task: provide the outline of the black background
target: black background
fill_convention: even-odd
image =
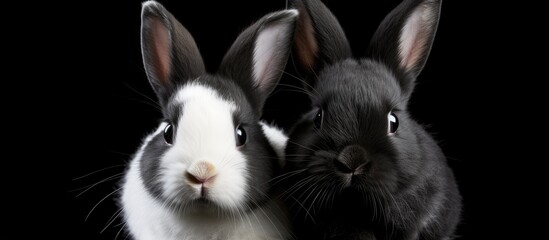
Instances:
[[[38,233],[46,236],[51,234],[59,239],[113,239],[121,229],[119,217],[110,222],[119,209],[111,193],[116,190],[126,164],[144,136],[154,129],[161,115],[154,105],[155,96],[150,88],[143,69],[140,50],[140,1],[120,1],[116,3],[90,3],[66,5],[72,10],[56,15],[56,31],[64,33],[59,39],[52,36],[55,48],[63,48],[63,61],[54,61],[55,73],[47,77],[60,80],[48,94],[61,110],[61,115],[45,116],[56,120],[55,136],[63,138],[62,142],[45,139],[42,143],[54,145],[55,160],[45,166],[57,169],[49,177],[62,179],[60,190],[63,202],[49,196],[53,203],[37,207],[46,212],[33,219],[36,223],[47,227]],[[463,219],[458,231],[459,239],[495,239],[499,236],[510,236],[513,229],[505,227],[524,220],[516,215],[520,211],[510,200],[521,191],[514,178],[499,178],[501,166],[511,163],[505,159],[516,157],[504,140],[516,130],[505,126],[506,119],[491,117],[509,104],[503,100],[515,85],[502,80],[506,74],[494,74],[510,67],[504,64],[494,64],[506,56],[493,44],[504,37],[499,31],[508,19],[498,15],[497,5],[472,5],[466,1],[444,0],[438,30],[428,62],[420,76],[410,104],[410,111],[418,122],[425,124],[441,145],[455,174],[464,200]],[[205,61],[208,71],[214,72],[223,55],[241,30],[268,12],[285,8],[285,0],[259,1],[173,1],[163,0],[163,4],[193,35]],[[349,39],[355,56],[362,56],[374,31],[387,13],[400,2],[395,0],[349,1],[324,0],[326,4],[339,20]],[[287,91],[276,91],[267,109],[276,115],[285,112],[286,98],[294,95]],[[508,175],[517,175],[518,167],[515,172],[509,170]],[[124,239],[125,234],[123,230],[117,239]],[[287,76],[281,81],[292,81]],[[494,207],[501,203],[505,207]],[[29,234],[26,229],[19,232]]]

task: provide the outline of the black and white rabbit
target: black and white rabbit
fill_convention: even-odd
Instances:
[[[312,110],[296,123],[289,135],[284,174],[286,197],[298,239],[452,239],[460,218],[461,198],[454,176],[443,153],[431,136],[411,118],[407,110],[407,105],[413,90],[415,79],[420,73],[428,57],[438,24],[441,0],[404,0],[384,19],[371,40],[366,58],[354,59],[344,32],[335,17],[320,0],[293,0],[293,6],[301,13],[296,28],[294,53],[306,82],[305,86],[312,103]]]
[[[125,225],[132,237],[137,240],[264,239],[285,239],[289,237],[288,222],[285,213],[271,194],[270,181],[280,169],[278,156],[269,141],[278,146],[283,144],[285,135],[259,122],[264,102],[278,82],[291,50],[295,25],[298,14],[297,10],[283,10],[266,15],[241,33],[223,58],[218,71],[214,74],[206,73],[201,55],[190,33],[160,3],[148,1],[142,4],[141,44],[144,64],[147,76],[159,100],[164,118],[157,129],[146,138],[130,163],[124,178],[120,199]],[[267,139],[266,134],[277,135],[278,139]]]

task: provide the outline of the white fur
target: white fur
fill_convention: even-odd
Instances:
[[[427,28],[432,14],[428,8],[420,5],[414,11],[408,18],[401,32],[400,38],[399,53],[401,61],[400,62],[401,67],[407,69],[411,69],[417,62],[423,51],[425,47],[425,41],[427,40],[425,37],[425,32]]]
[[[139,239],[169,239],[167,230],[174,227],[169,225],[170,214],[155,201],[146,191],[141,178],[140,167],[140,162],[145,148],[153,137],[163,132],[166,125],[165,123],[161,123],[158,129],[147,137],[132,161],[129,169],[125,177],[121,201],[123,206],[124,214],[126,225],[135,237]],[[151,224],[153,219],[156,221],[162,220],[163,224]]]
[[[241,207],[244,201],[248,186],[246,184],[247,173],[245,156],[236,148],[235,137],[235,128],[232,117],[237,105],[221,98],[213,89],[196,84],[190,84],[179,90],[175,101],[183,105],[182,115],[179,121],[174,143],[172,148],[166,153],[161,162],[162,178],[165,193],[177,193],[184,181],[183,174],[191,164],[201,161],[209,162],[218,170],[216,178],[210,189],[211,200],[218,204],[227,208],[234,209]],[[200,198],[200,186],[195,184],[195,196]]]
[[[279,164],[281,167],[284,166],[285,160],[285,148],[287,144],[288,138],[289,137],[285,135],[282,130],[274,126],[272,126],[264,122],[260,122],[260,124],[265,135],[267,139],[277,154],[279,159]]]
[[[289,24],[276,24],[268,27],[262,30],[256,40],[253,57],[254,64],[253,70],[254,80],[257,85],[261,86],[264,80],[272,78],[271,74],[275,73],[275,71],[281,71],[284,69],[273,69],[273,65],[272,61],[276,61],[275,56],[281,48],[280,44],[286,44],[285,40],[289,39],[287,35],[291,33]],[[298,14],[297,10],[292,9],[283,11],[290,13],[292,17],[296,17]]]
[[[183,105],[182,115],[179,120],[173,145],[160,159],[160,178],[163,184],[163,192],[166,197],[174,197],[180,188],[194,189],[195,198],[200,197],[200,187],[192,186],[184,180],[184,173],[193,162],[206,161],[214,165],[217,170],[217,176],[210,186],[210,200],[224,208],[234,210],[243,207],[247,190],[247,168],[245,156],[236,149],[232,114],[237,109],[236,105],[221,98],[213,89],[197,84],[188,84],[178,92],[175,101]],[[276,203],[272,202],[249,213],[235,212],[233,218],[217,218],[216,214],[191,217],[174,214],[146,191],[140,171],[140,162],[145,148],[153,137],[163,133],[166,124],[162,123],[157,130],[146,138],[141,148],[132,161],[123,186],[122,201],[126,225],[136,240],[156,240],[247,239],[282,239],[287,237],[286,222],[280,221],[282,212]]]

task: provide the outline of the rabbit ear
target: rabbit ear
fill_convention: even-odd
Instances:
[[[142,54],[145,68],[149,81],[162,104],[166,103],[174,90],[177,82],[182,82],[197,78],[205,72],[205,67],[201,56],[193,38],[187,30],[160,4],[154,1],[146,1],[142,6],[141,38]]]
[[[421,71],[425,64],[433,42],[439,20],[441,0],[405,0],[388,14],[374,34],[369,47],[369,56],[384,63],[394,70],[400,80],[400,84],[404,92],[410,93],[413,89],[414,81]]]
[[[321,68],[327,63],[332,63],[352,56],[351,49],[344,32],[335,16],[331,12],[320,0],[292,0],[292,6],[301,12],[296,29],[295,44],[294,48],[295,54],[304,71],[310,75]]]
[[[264,102],[268,96],[275,88],[284,70],[291,48],[295,26],[295,22],[298,15],[297,10],[283,10],[265,16],[240,34],[224,57],[220,65],[220,74],[233,79],[242,87],[251,99],[251,103],[255,110],[261,111]]]

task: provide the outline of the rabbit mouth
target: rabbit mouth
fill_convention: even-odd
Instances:
[[[200,197],[200,198],[193,200],[190,205],[191,205],[192,208],[199,209],[218,209],[218,205],[212,201],[204,197]]]
[[[203,197],[202,197],[195,199],[188,202],[182,205],[178,210],[179,210],[185,215],[199,216],[201,215],[205,216],[216,215],[222,212],[224,212],[227,210],[224,210],[217,204],[211,200],[208,199]]]
[[[215,203],[214,203],[210,200],[205,197],[201,197],[193,201],[193,204],[196,204],[200,206],[205,205],[215,205]]]

